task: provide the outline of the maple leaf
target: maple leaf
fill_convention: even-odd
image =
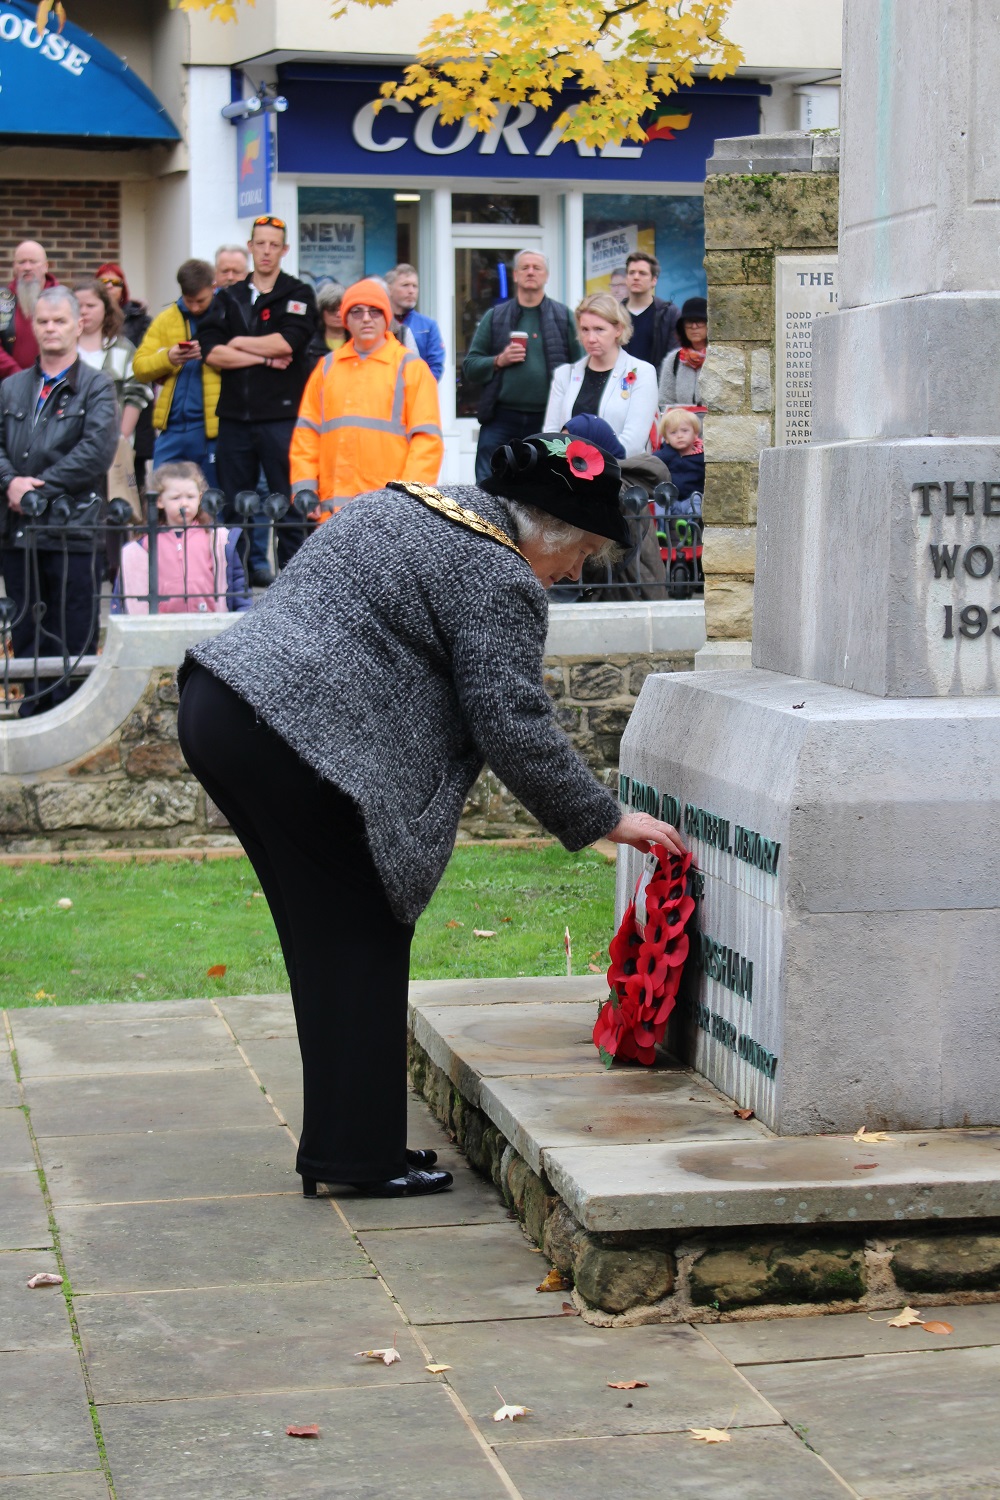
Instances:
[[[951,1334],[954,1330],[953,1325],[944,1321],[930,1320],[921,1324],[925,1332],[933,1334],[944,1335]]]
[[[902,1328],[923,1322],[919,1312],[910,1306],[905,1306],[899,1314],[887,1321],[887,1326],[898,1328]]]
[[[889,1139],[888,1133],[883,1131],[868,1132],[863,1124],[852,1138],[854,1142],[863,1144],[868,1143],[882,1143]]]
[[[206,972],[208,977],[220,977],[226,974],[227,968],[226,964],[216,964],[209,967]]]
[[[64,1284],[62,1276],[54,1273],[45,1272],[41,1272],[33,1275],[27,1282],[27,1287],[32,1289],[47,1286],[56,1286]]]
[[[749,1108],[735,1108],[732,1113],[738,1118],[745,1121],[754,1118],[754,1110]]]
[[[497,930],[477,929],[473,929],[473,935],[478,938],[489,939],[497,936]]]
[[[633,1390],[641,1388],[648,1388],[648,1382],[640,1380],[631,1380],[616,1382],[608,1381],[607,1384],[609,1388],[621,1390]]]
[[[500,1408],[493,1413],[493,1420],[497,1422],[508,1420],[512,1422],[518,1418],[529,1414],[531,1409],[521,1405],[507,1404],[496,1386],[494,1388],[502,1404]]]
[[[358,1351],[355,1357],[381,1361],[386,1365],[401,1361],[401,1356],[396,1347],[396,1333],[393,1334],[393,1345],[389,1348]]]
[[[293,1424],[286,1426],[286,1435],[298,1438],[318,1439],[320,1435],[320,1431],[317,1424],[307,1424],[301,1425]]]
[[[694,1439],[709,1444],[714,1444],[732,1441],[729,1432],[712,1427],[706,1428],[693,1428],[688,1430]]]
[[[554,1266],[547,1274],[536,1288],[536,1292],[560,1292],[570,1289],[572,1283]]]

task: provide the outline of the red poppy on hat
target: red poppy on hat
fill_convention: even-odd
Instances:
[[[604,472],[605,460],[599,449],[579,439],[575,439],[567,445],[565,455],[568,463],[573,472],[578,478],[590,480]]]

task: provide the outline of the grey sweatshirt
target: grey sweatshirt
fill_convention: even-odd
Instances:
[[[405,492],[385,490],[357,497],[312,536],[257,605],[221,635],[201,643],[188,654],[235,690],[312,768],[356,801],[364,820],[369,846],[396,918],[413,923],[429,901],[451,854],[463,806],[485,760],[535,817],[573,851],[609,833],[621,817],[617,801],[591,774],[556,724],[541,674],[548,619],[546,594],[524,560],[513,551],[436,513]],[[515,538],[516,529],[504,501],[469,486],[448,486],[445,492]]]

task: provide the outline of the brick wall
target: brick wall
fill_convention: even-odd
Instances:
[[[101,262],[120,258],[120,184],[116,182],[7,179],[0,181],[0,282],[8,282],[14,248],[25,239],[39,240],[47,251],[51,272],[68,284],[94,273]]]

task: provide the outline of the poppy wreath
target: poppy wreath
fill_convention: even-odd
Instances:
[[[686,927],[696,905],[687,890],[687,874],[693,860],[689,852],[680,857],[659,844],[652,848],[660,864],[646,887],[647,922],[641,935],[637,925],[634,899],[629,905],[609,949],[611,962],[607,975],[611,993],[601,1009],[592,1036],[605,1067],[610,1068],[615,1058],[634,1060],[648,1066],[655,1061],[655,1047],[663,1041],[670,1014],[674,1008],[690,943]]]

